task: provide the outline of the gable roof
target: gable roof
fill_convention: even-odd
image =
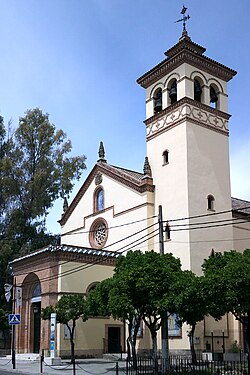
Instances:
[[[105,175],[110,177],[116,181],[140,193],[142,193],[146,191],[153,192],[154,188],[153,181],[151,177],[142,173],[127,169],[115,166],[109,164],[105,161],[99,160],[95,165],[76,195],[72,202],[69,206],[64,213],[62,217],[58,222],[62,225],[64,225],[72,213],[82,197],[98,173],[101,173]]]

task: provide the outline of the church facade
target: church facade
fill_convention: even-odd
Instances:
[[[246,233],[250,228],[248,217],[250,213],[250,202],[231,197],[229,158],[229,122],[227,84],[235,75],[235,71],[205,56],[205,48],[193,42],[185,30],[178,42],[165,53],[165,59],[136,81],[146,90],[146,118],[144,122],[146,129],[147,154],[142,173],[111,165],[106,161],[104,146],[100,144],[98,160],[70,205],[65,199],[61,220],[61,245],[44,248],[12,262],[17,284],[23,291],[23,301],[20,310],[22,319],[17,336],[17,351],[22,352],[36,352],[42,349],[49,349],[50,336],[48,322],[40,321],[41,308],[55,304],[62,294],[79,293],[87,294],[99,281],[112,276],[116,257],[132,249],[159,251],[158,230],[159,207],[162,207],[165,232],[164,245],[166,251],[181,259],[183,269],[189,269],[201,275],[201,265],[212,251],[223,251],[233,249],[240,251],[250,247]],[[77,355],[98,356],[105,352],[126,351],[126,325],[112,319],[92,318],[84,323],[78,321],[75,340]],[[208,317],[197,326],[195,344],[197,350],[213,350],[219,353],[223,346],[227,351],[235,340],[243,346],[243,333],[240,324],[230,316],[225,316],[219,323]],[[169,321],[170,351],[189,350],[189,345],[186,325],[179,329]],[[70,352],[68,336],[65,327],[58,325],[56,347],[59,356]],[[145,352],[151,348],[150,338],[146,328],[142,327],[138,341],[138,349]]]

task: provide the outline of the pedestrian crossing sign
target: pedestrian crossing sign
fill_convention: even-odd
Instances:
[[[16,325],[20,324],[21,320],[20,314],[9,314],[8,319],[9,317],[8,321],[9,319],[9,325]]]

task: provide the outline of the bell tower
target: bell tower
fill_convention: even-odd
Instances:
[[[228,110],[227,82],[237,73],[233,70],[205,56],[205,48],[193,42],[186,31],[184,22],[183,33],[177,44],[165,52],[166,58],[136,81],[146,90],[146,130],[147,154],[152,173],[153,182],[155,186],[155,207],[157,216],[159,204],[163,209],[163,219],[168,222],[170,233],[165,240],[165,252],[171,252],[182,260],[183,269],[189,268],[200,275],[202,261],[209,256],[212,248],[218,251],[233,249],[233,236],[231,222],[231,199],[228,140],[229,136],[228,122],[230,117]]]

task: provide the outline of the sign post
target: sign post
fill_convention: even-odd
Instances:
[[[50,326],[50,358],[55,358],[55,348],[56,330],[56,313],[51,313]]]

